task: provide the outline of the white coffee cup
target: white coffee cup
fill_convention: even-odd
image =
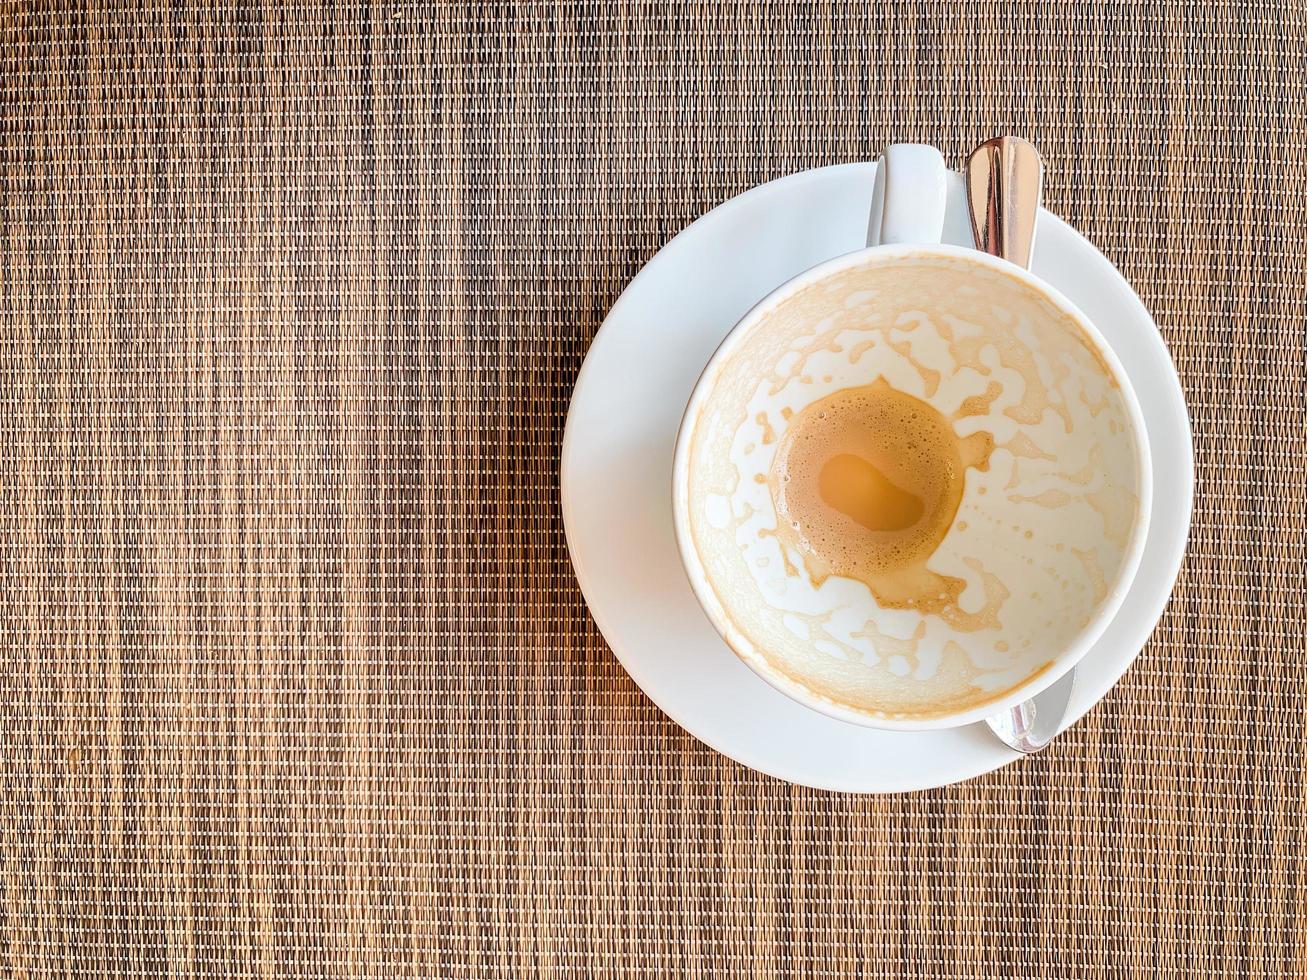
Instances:
[[[691,585],[710,620],[735,653],[766,681],[801,703],[838,719],[879,728],[921,731],[969,724],[1030,697],[1065,673],[1093,646],[1124,599],[1141,557],[1151,505],[1151,471],[1143,417],[1125,372],[1097,328],[1061,294],[1024,270],[979,252],[939,244],[946,194],[943,161],[931,147],[894,147],[882,158],[883,210],[872,223],[884,243],[828,261],[789,281],[761,301],[732,329],[706,366],[686,408],[674,456],[673,501],[678,544]],[[953,525],[925,564],[931,572],[966,585],[946,615],[883,604],[862,580],[814,576],[801,549],[778,533],[772,464],[790,423],[815,401],[875,381],[935,408],[960,439],[982,432],[994,446],[984,469],[968,470]]]

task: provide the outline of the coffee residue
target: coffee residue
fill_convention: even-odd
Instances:
[[[938,615],[958,629],[969,631],[995,626],[1006,589],[976,564],[987,600],[977,614],[963,611],[957,602],[967,582],[929,570],[925,565],[951,528],[962,498],[967,469],[987,470],[995,440],[983,431],[959,437],[950,420],[925,401],[894,389],[882,378],[869,385],[844,389],[810,404],[791,421],[778,448],[769,481],[778,517],[775,533],[783,551],[792,547],[801,557],[815,586],[834,574],[866,583],[881,606]]]

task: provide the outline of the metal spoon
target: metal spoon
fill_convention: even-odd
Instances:
[[[1060,732],[1074,687],[1076,670],[1073,668],[1047,688],[1012,708],[986,718],[986,723],[998,738],[1013,749],[1028,754],[1041,750]]]
[[[965,180],[972,228],[977,248],[1028,270],[1032,258],[1037,216],[1041,201],[1043,161],[1033,144],[1021,138],[1004,136],[983,142],[969,155],[965,169]]]
[[[976,248],[1029,269],[1042,190],[1043,161],[1033,144],[1016,137],[1004,136],[983,142],[968,158],[965,169],[966,192]],[[985,721],[1000,740],[1021,753],[1033,753],[1045,747],[1060,730],[1075,683],[1074,668],[1044,691],[1008,710],[988,717]]]

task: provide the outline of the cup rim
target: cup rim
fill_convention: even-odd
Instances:
[[[966,247],[934,243],[869,246],[819,263],[778,286],[755,304],[727,333],[698,376],[678,427],[672,467],[673,518],[678,549],[687,578],[701,608],[733,654],[765,682],[798,703],[833,718],[860,726],[893,731],[926,731],[957,728],[976,723],[1025,701],[1056,682],[1079,663],[1102,635],[1119,610],[1135,578],[1142,559],[1152,512],[1152,462],[1146,424],[1138,397],[1117,354],[1090,319],[1061,292],[1026,269],[989,254]],[[1139,512],[1120,569],[1105,598],[1089,621],[1052,662],[1052,666],[1036,672],[999,697],[959,712],[923,717],[882,716],[838,702],[771,668],[755,644],[726,618],[696,549],[689,524],[689,456],[693,423],[712,386],[708,382],[717,367],[770,312],[798,292],[831,275],[863,265],[888,264],[917,256],[954,259],[999,271],[1032,288],[1076,322],[1110,370],[1121,391],[1135,437],[1136,464],[1139,475]]]

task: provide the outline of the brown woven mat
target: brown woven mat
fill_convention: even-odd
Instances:
[[[111,6],[2,3],[0,19],[0,975],[16,977],[1036,976],[1279,977],[1307,971],[1304,841],[1305,283],[1307,17],[1301,3],[1171,3],[653,4],[165,3]],[[1120,264],[1156,315],[1182,372],[1197,432],[1197,506],[1189,559],[1166,617],[1126,680],[1049,753],[961,786],[902,798],[845,797],[786,786],[721,758],[666,720],[622,672],[588,617],[568,564],[556,499],[558,449],[570,387],[589,342],[621,287],[674,232],[713,205],[760,181],[808,167],[867,158],[890,140],[931,140],[951,156],[1001,130],[1031,136],[1050,158],[1048,200]]]

